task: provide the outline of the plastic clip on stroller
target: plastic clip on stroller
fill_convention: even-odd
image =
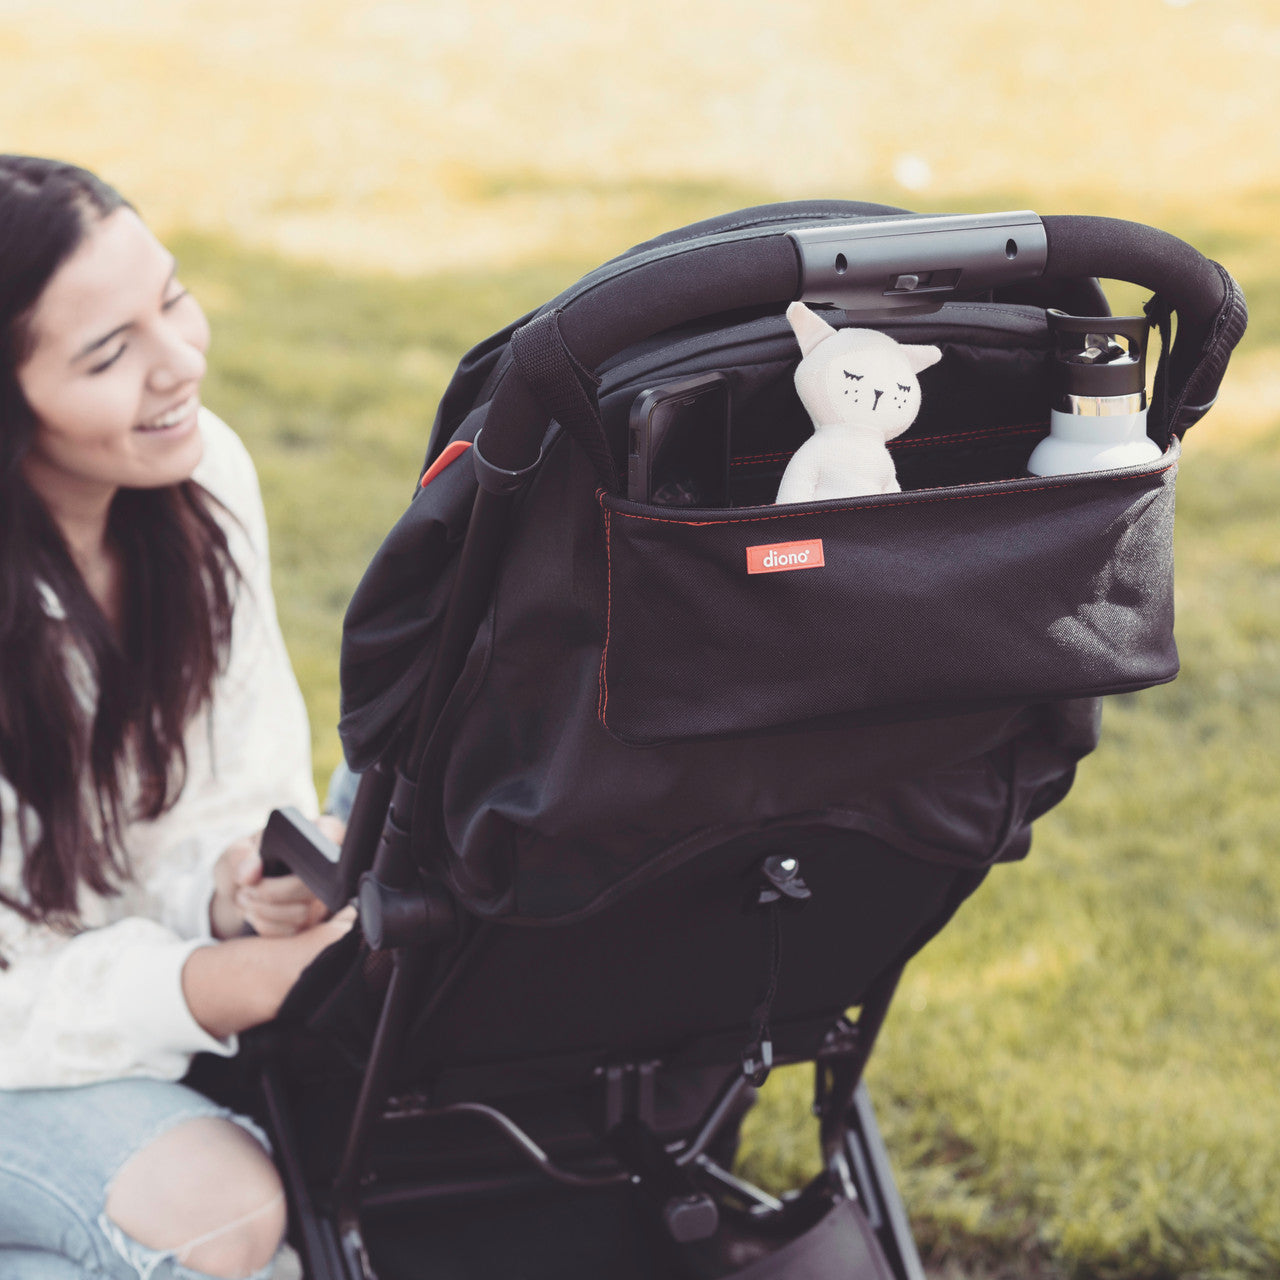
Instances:
[[[1173,237],[1132,223],[1023,213],[941,218],[837,201],[747,209],[637,246],[472,351],[443,396],[426,463],[483,436],[483,451],[435,471],[387,539],[351,603],[344,634],[342,735],[349,762],[366,771],[340,863],[399,891],[449,904],[441,928],[367,903],[362,924],[389,952],[347,938],[303,977],[287,1004],[265,1083],[300,1242],[312,1280],[469,1275],[922,1280],[923,1274],[861,1077],[902,969],[999,862],[1026,854],[1031,823],[1067,793],[1077,761],[1096,745],[1098,697],[1172,679],[1171,520],[1179,437],[1211,404],[1246,314],[1228,273]],[[939,347],[916,422],[891,446],[902,492],[773,507],[779,474],[809,428],[790,381],[797,354],[782,311],[794,299],[829,305],[828,320]],[[1089,474],[1028,479],[1026,460],[1049,423],[1051,346],[1047,310],[1105,316],[1099,274],[1149,286],[1178,316],[1178,341],[1162,355],[1147,427],[1162,455],[1153,463]],[[626,501],[617,484],[631,404],[642,388],[716,371],[730,380],[734,410],[730,508],[677,510]],[[795,1195],[772,1197],[731,1172],[737,1125],[752,1095],[740,1062],[745,1038],[750,1066],[814,1061],[823,1173]],[[752,554],[790,542],[823,547],[806,572],[748,573]],[[761,923],[773,938],[761,1000]]]

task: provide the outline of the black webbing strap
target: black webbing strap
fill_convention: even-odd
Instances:
[[[1231,354],[1245,332],[1248,314],[1243,293],[1236,281],[1220,264],[1212,263],[1222,278],[1224,292],[1223,301],[1209,327],[1209,331],[1190,371],[1179,385],[1169,387],[1166,419],[1170,434],[1181,435],[1207,413],[1215,400]]]
[[[765,907],[768,933],[765,987],[764,995],[752,1014],[748,1043],[742,1053],[742,1073],[749,1083],[757,1087],[763,1084],[769,1075],[773,1062],[773,1050],[770,1017],[777,991],[781,965],[781,953],[780,904],[775,900]]]
[[[781,912],[803,906],[813,894],[802,878],[798,858],[783,851],[767,856],[760,865],[758,879],[750,892],[746,905],[748,910],[764,910],[767,934],[764,994],[751,1015],[749,1041],[742,1053],[742,1073],[749,1083],[758,1086],[765,1082],[773,1063],[773,1047],[770,1020],[778,988],[781,965]]]
[[[1171,343],[1171,307],[1161,295],[1155,293],[1145,305],[1144,312],[1151,326],[1159,331],[1160,339],[1160,354],[1153,378],[1153,396],[1150,418],[1153,427],[1162,433],[1162,438],[1156,442],[1167,448],[1170,440],[1170,425],[1166,416],[1169,404],[1170,389],[1169,382],[1169,358]]]
[[[620,483],[616,466],[604,432],[595,392],[601,381],[580,363],[568,348],[559,327],[560,310],[550,310],[539,315],[513,333],[509,345],[515,363],[531,392],[548,415],[562,425],[588,456],[599,478],[610,493],[619,493]]]

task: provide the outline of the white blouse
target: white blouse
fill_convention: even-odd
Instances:
[[[30,923],[0,903],[0,1008],[0,1089],[70,1086],[129,1076],[180,1079],[197,1050],[231,1056],[237,1039],[216,1040],[197,1024],[185,1002],[180,977],[191,950],[212,943],[209,915],[213,865],[231,842],[262,829],[272,808],[292,804],[311,817],[317,812],[306,710],[281,636],[271,589],[265,514],[253,463],[237,435],[204,408],[199,418],[206,449],[194,476],[236,519],[218,514],[242,578],[235,604],[228,668],[215,682],[210,706],[186,730],[187,781],[175,806],[155,820],[129,822],[122,838],[132,876],[117,897],[101,897],[81,885],[79,904],[82,928],[73,935]],[[21,822],[30,841],[38,835],[38,820],[30,810],[20,811],[13,788],[0,776],[0,889],[23,902]],[[69,655],[76,682],[90,701],[96,696],[82,657]],[[55,615],[62,610],[50,593],[45,606]]]

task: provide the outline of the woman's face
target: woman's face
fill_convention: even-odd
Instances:
[[[80,245],[52,276],[29,316],[33,348],[17,371],[18,382],[39,424],[23,464],[26,481],[53,511],[110,497],[119,488],[155,488],[188,479],[201,457],[203,444],[196,420],[210,334],[203,311],[175,278],[175,262],[131,209],[119,208],[103,218],[94,217]]]

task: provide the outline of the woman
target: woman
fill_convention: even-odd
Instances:
[[[300,971],[351,926],[350,911],[331,919],[294,876],[263,881],[255,841],[272,807],[290,803],[315,813],[305,710],[281,639],[271,595],[264,514],[252,464],[237,437],[199,403],[210,329],[169,255],[120,196],[84,169],[27,157],[0,156],[0,1273],[8,1280],[268,1276],[286,1221],[280,1182],[256,1127],[177,1083],[194,1052],[235,1053],[237,1032],[272,1018]]]

